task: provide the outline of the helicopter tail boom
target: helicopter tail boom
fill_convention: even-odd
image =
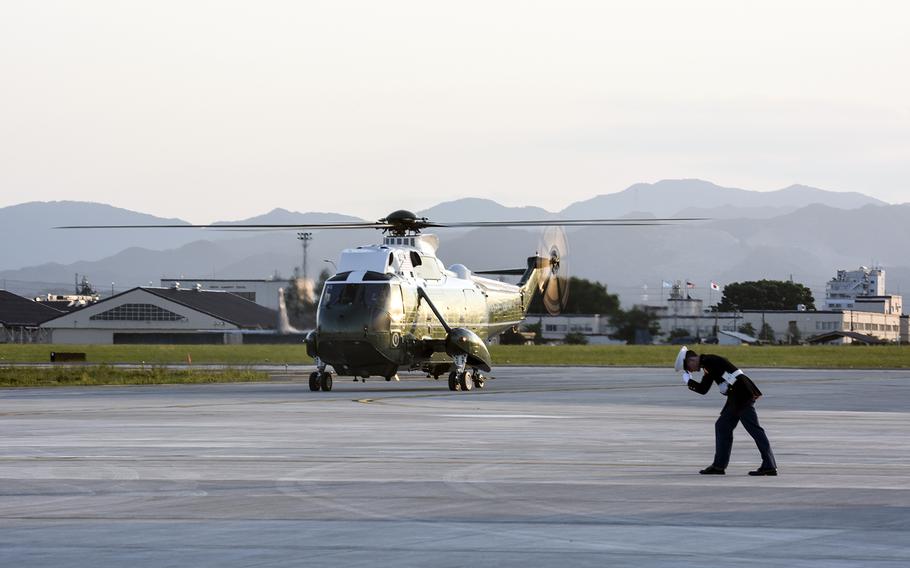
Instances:
[[[527,258],[527,267],[517,285],[520,289],[522,294],[522,307],[525,314],[535,293],[540,288],[545,269],[549,267],[549,259],[534,255]]]

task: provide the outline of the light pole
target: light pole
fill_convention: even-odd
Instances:
[[[306,281],[307,279],[307,254],[308,244],[311,239],[312,241],[312,233],[308,232],[298,232],[297,237],[302,243],[303,254],[302,261],[302,270],[303,280]]]
[[[337,273],[337,267],[335,262],[329,259],[323,259],[323,262],[328,263],[332,266],[333,274]]]

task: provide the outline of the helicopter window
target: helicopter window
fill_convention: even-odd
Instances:
[[[404,308],[401,287],[397,285],[392,285],[391,287],[390,294],[389,311],[395,314],[401,314]]]
[[[411,250],[410,255],[411,262],[414,267],[419,267],[422,263],[422,261],[420,255],[416,252]]]
[[[386,273],[382,273],[374,271],[366,271],[363,277],[363,281],[386,281],[391,279],[393,275]]]
[[[339,284],[327,283],[323,293],[321,302],[322,306],[350,305],[354,303],[357,297],[359,286],[352,284]]]
[[[342,305],[385,306],[389,297],[389,286],[381,284],[327,284],[323,293],[321,301],[322,306],[330,307]]]
[[[389,296],[389,287],[384,285],[364,285],[363,287],[362,302],[363,304],[370,307],[377,306],[384,308]]]
[[[345,285],[340,292],[338,296],[338,304],[348,305],[353,304],[357,298],[359,289],[359,286],[355,285]]]
[[[442,278],[442,274],[434,259],[430,257],[426,257],[426,258],[415,264],[415,276],[428,280],[439,280]],[[417,256],[420,260],[420,255],[412,252],[412,255]]]
[[[330,282],[345,281],[350,273],[350,271],[346,271],[348,272],[342,272],[335,275],[328,279],[327,282]]]

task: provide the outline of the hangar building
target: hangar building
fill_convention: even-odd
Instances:
[[[46,338],[46,332],[39,327],[41,323],[58,316],[64,312],[17,295],[0,288],[0,343],[44,343]]]
[[[242,343],[244,332],[274,330],[278,322],[278,313],[234,294],[223,291],[206,291],[198,287],[193,289],[137,287],[83,308],[61,315],[43,323],[41,327],[50,331],[50,342],[61,344],[209,344]]]

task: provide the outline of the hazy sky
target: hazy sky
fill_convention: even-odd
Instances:
[[[321,2],[139,1],[24,2],[0,0],[0,206],[35,200],[87,200],[198,222],[249,217],[277,207],[300,211],[337,211],[374,219],[398,208],[418,209],[463,196],[489,197],[507,205],[537,205],[552,210],[642,181],[694,177],[748,189],[773,190],[798,182],[837,191],[857,190],[890,202],[910,202],[910,4],[903,2],[736,2],[412,1]]]

